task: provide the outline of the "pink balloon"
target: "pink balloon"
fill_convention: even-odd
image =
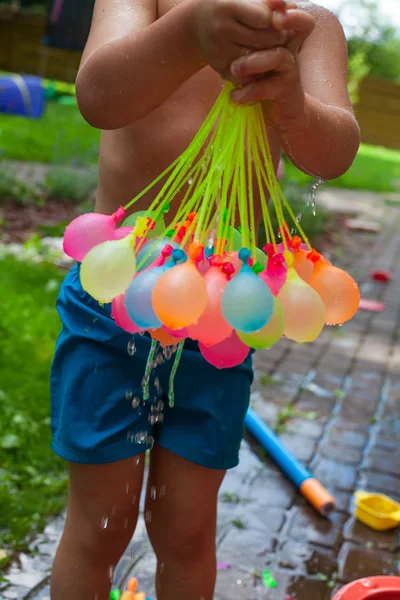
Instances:
[[[113,299],[112,304],[111,316],[114,318],[116,324],[124,330],[131,334],[138,333],[142,331],[130,318],[128,313],[125,307],[125,293],[120,295]]]
[[[233,252],[228,252],[224,254],[224,260],[228,262],[231,262],[235,270],[231,277],[235,277],[239,272],[242,266],[242,262],[239,258],[238,254],[240,254],[236,251],[231,251]]]
[[[133,230],[133,227],[129,226],[122,226],[124,227],[117,228],[114,233],[114,239],[121,239],[125,237],[130,234]]]
[[[79,216],[70,223],[67,227],[64,234],[63,247],[65,253],[77,261],[81,262],[89,251],[94,247],[103,242],[115,239],[116,223],[125,217],[125,210],[121,206],[114,214],[108,215],[97,213],[87,213]]]
[[[228,282],[226,277],[218,266],[212,266],[203,277],[206,284],[208,300],[207,307],[196,324],[189,326],[189,334],[191,338],[197,340],[205,345],[210,346],[217,344],[232,334],[233,328],[228,324],[223,315],[222,311],[221,302],[222,294]]]
[[[240,340],[235,331],[232,335],[221,342],[213,346],[206,346],[199,342],[199,349],[204,359],[218,369],[229,368],[239,365],[244,361],[250,352],[250,348]]]
[[[283,258],[282,253],[277,255],[270,255],[268,259],[267,265],[264,271],[259,274],[262,279],[270,289],[271,293],[275,296],[277,295],[283,286],[286,281],[287,277],[287,267]]]

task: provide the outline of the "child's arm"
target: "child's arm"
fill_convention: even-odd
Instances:
[[[285,39],[282,33],[274,30],[271,25],[272,12],[264,0],[185,0],[157,19],[157,0],[96,0],[92,27],[77,79],[77,98],[82,114],[91,125],[103,129],[116,129],[121,128],[143,117],[159,106],[191,76],[208,64],[223,75],[229,75],[230,62],[244,54],[246,48],[253,50],[275,46]]]
[[[256,52],[249,56],[237,59],[231,67],[238,83],[246,84],[243,88],[234,92],[233,97],[236,102],[245,103],[264,100],[266,117],[278,134],[283,150],[300,169],[322,179],[330,179],[340,176],[350,167],[358,149],[360,138],[359,128],[353,113],[347,87],[347,47],[342,28],[335,16],[327,10],[304,3],[300,4],[307,10],[289,10],[281,23],[274,21],[275,26],[295,32],[290,44],[278,49]],[[264,75],[260,81],[254,81],[254,77]]]

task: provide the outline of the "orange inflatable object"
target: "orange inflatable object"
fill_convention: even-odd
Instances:
[[[320,296],[325,306],[326,312],[326,318],[325,323],[328,325],[340,325],[351,319],[358,310],[360,301],[360,291],[354,279],[346,272],[317,258],[314,269],[308,283]]]
[[[178,344],[181,340],[174,337],[170,334],[162,327],[154,330],[150,330],[149,332],[153,340],[158,341],[163,347],[172,346]]]
[[[187,262],[175,266],[169,269],[159,278],[154,287],[152,297],[153,309],[158,317],[167,328],[174,330],[178,330],[196,323],[205,310],[208,302],[207,288],[203,278],[196,267],[194,262],[198,248],[196,244],[191,244],[188,254],[190,258]]]
[[[127,590],[133,593],[136,592],[136,591],[138,587],[138,580],[134,577],[128,581]]]
[[[380,576],[375,577],[370,577],[358,580],[349,584],[337,592],[333,598],[333,600],[400,600],[400,577]]]

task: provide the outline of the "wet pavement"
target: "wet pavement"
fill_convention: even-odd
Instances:
[[[361,206],[367,217],[382,224],[379,235],[345,233],[342,241],[346,250],[334,262],[344,265],[360,283],[363,297],[383,301],[386,307],[382,313],[359,312],[352,322],[341,328],[327,329],[315,343],[302,347],[284,340],[269,351],[258,353],[255,359],[256,378],[252,398],[253,409],[272,426],[276,426],[287,447],[304,462],[337,499],[339,509],[327,519],[320,517],[301,497],[270,460],[248,439],[242,443],[240,465],[227,474],[219,496],[218,557],[219,567],[215,600],[328,600],[341,585],[364,576],[399,574],[399,531],[376,532],[356,521],[352,515],[352,493],[359,489],[384,493],[400,501],[400,260],[400,206],[386,206],[378,196],[329,192],[319,194],[319,202],[333,203],[333,208],[350,213],[353,206],[358,217]],[[49,600],[48,580],[52,561],[63,523],[62,517],[50,524],[34,545],[37,555],[21,557],[21,564],[13,566],[8,575],[8,584],[0,593],[2,599]],[[115,573],[116,582],[120,588],[133,573],[149,597],[155,599],[153,580],[155,560],[146,535],[142,513],[136,534]],[[373,281],[368,274],[372,268],[392,270],[392,282],[385,284]],[[266,588],[261,574],[269,570],[276,582],[276,588]]]

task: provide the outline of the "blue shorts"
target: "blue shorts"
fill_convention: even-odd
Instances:
[[[230,369],[218,370],[204,360],[194,342],[186,341],[174,382],[175,405],[171,408],[163,391],[168,391],[174,356],[156,367],[151,375],[149,385],[150,398],[144,402],[142,384],[151,343],[150,338],[144,335],[134,335],[136,351],[132,352],[132,336],[119,328],[110,316],[110,305],[101,306],[81,288],[78,264],[69,273],[63,282],[57,303],[57,307],[63,326],[57,342],[51,374],[51,421],[53,437],[52,448],[60,456],[69,461],[87,464],[103,464],[132,457],[150,448],[153,442],[193,462],[212,469],[228,469],[237,465],[239,449],[243,435],[245,415],[249,404],[250,388],[253,378],[251,355],[240,366]],[[158,358],[162,358],[160,347]]]

